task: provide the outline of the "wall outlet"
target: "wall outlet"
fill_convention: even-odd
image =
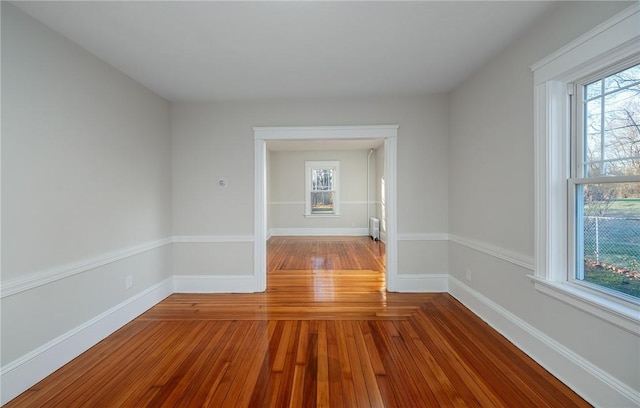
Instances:
[[[472,272],[470,268],[466,268],[466,280],[470,282],[472,281]]]
[[[133,276],[131,275],[127,275],[125,281],[125,285],[126,289],[128,289],[132,288],[133,284]]]

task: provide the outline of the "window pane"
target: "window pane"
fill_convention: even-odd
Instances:
[[[609,183],[605,184],[586,184],[578,187],[578,205],[583,211],[583,220],[578,220],[579,248],[584,256],[577,266],[577,279],[629,295],[640,299],[640,183]]]
[[[334,191],[311,191],[311,214],[319,214],[334,213]]]
[[[640,64],[620,72],[609,76],[585,87],[584,117],[585,177],[595,177],[605,175],[640,175]],[[604,83],[604,93],[596,93],[595,89]]]
[[[602,91],[602,80],[599,80],[586,86],[586,90],[585,94],[588,99],[601,95]]]
[[[588,163],[601,160],[603,147],[602,142],[602,124],[601,103],[601,99],[596,99],[587,102],[585,108],[585,138],[586,156],[585,158]]]

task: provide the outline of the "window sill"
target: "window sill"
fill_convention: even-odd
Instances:
[[[613,301],[585,290],[573,284],[549,281],[536,276],[528,275],[534,282],[537,290],[563,302],[600,318],[625,330],[635,335],[640,337],[640,307],[636,307],[619,302]]]
[[[303,215],[307,218],[336,218],[340,217],[340,214],[305,214]]]

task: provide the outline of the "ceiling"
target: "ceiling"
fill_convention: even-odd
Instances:
[[[170,101],[200,101],[290,98],[316,98],[419,94],[448,92],[496,54],[554,6],[554,2],[500,1],[349,2],[191,1],[79,1],[13,2],[16,6]]]

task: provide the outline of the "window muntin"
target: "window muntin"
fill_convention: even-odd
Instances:
[[[632,66],[602,75],[596,80],[585,81],[578,86],[576,110],[579,119],[572,135],[576,149],[574,155],[574,166],[569,184],[570,214],[574,214],[574,224],[572,252],[575,263],[570,270],[569,280],[640,304],[640,63]]]
[[[305,199],[306,205],[305,216],[335,216],[339,215],[339,161],[305,161]]]

